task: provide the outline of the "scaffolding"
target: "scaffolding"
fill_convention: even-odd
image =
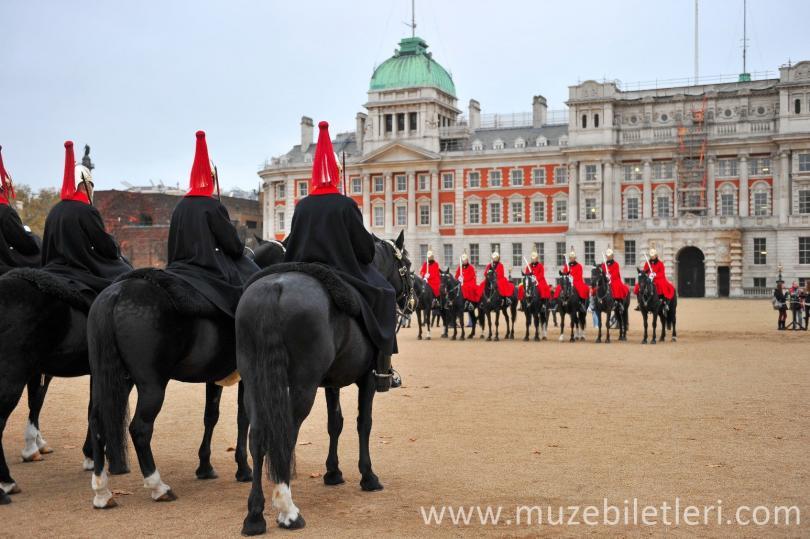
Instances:
[[[687,124],[682,118],[677,128],[678,144],[677,148],[678,162],[677,186],[678,210],[680,215],[706,215],[707,211],[706,188],[707,170],[705,158],[708,140],[708,131],[705,120],[706,104],[706,99],[704,95],[699,108],[691,108],[691,122]]]

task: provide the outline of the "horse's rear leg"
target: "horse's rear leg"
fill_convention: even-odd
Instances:
[[[235,451],[235,460],[237,465],[236,480],[239,482],[249,482],[252,478],[252,471],[247,461],[247,440],[249,425],[249,418],[245,403],[244,386],[244,382],[240,381],[238,385],[238,400],[237,423],[237,441]]]
[[[524,306],[525,324],[525,332],[524,341],[528,341],[529,339],[531,323],[531,316],[530,311],[528,306]]]
[[[199,458],[199,466],[195,472],[197,479],[214,479],[218,477],[210,462],[211,450],[211,441],[214,429],[219,419],[219,409],[222,391],[222,387],[214,383],[206,383],[206,400],[204,412],[204,435],[198,452]]]
[[[416,313],[417,317],[418,331],[417,339],[422,341],[422,312],[421,310],[417,308]]]
[[[25,446],[22,452],[22,459],[27,462],[41,460],[40,455],[52,453],[53,452],[44,439],[39,429],[39,418],[44,402],[46,392],[51,381],[52,377],[40,375],[39,373],[34,373],[29,380],[27,384],[27,397],[29,409],[29,417],[25,432]]]
[[[565,332],[564,323],[565,317],[564,313],[560,313],[560,333],[559,340],[560,342],[564,341],[564,330]]]
[[[671,329],[672,333],[671,340],[673,342],[677,341],[676,320],[676,308],[673,308],[670,314],[671,318]]]
[[[595,342],[600,344],[602,341],[602,319],[600,311],[596,311],[597,318],[598,334],[597,338]],[[608,332],[609,330],[609,321],[610,315],[608,311],[606,318],[607,318]]]
[[[263,514],[265,506],[265,500],[262,487],[262,469],[264,462],[266,450],[262,443],[265,434],[256,428],[251,428],[249,434],[249,439],[250,451],[253,462],[253,471],[252,486],[248,501],[248,513],[243,522],[242,535],[249,536],[264,534],[266,531],[266,522]]]
[[[495,341],[499,341],[499,323],[501,311],[498,309],[494,312],[496,312],[495,319],[495,335],[494,339]],[[507,327],[507,333],[508,331],[508,325]]]
[[[382,490],[383,486],[373,471],[370,456],[369,443],[372,424],[372,408],[375,391],[375,384],[373,378],[373,373],[369,373],[358,381],[358,410],[357,427],[359,438],[359,470],[362,476],[360,484],[363,491],[375,491]]]
[[[4,354],[2,358],[12,360],[7,362],[3,371],[3,375],[0,379],[0,506],[11,502],[9,495],[19,493],[20,489],[12,478],[5,457],[3,446],[3,435],[8,418],[16,407],[22,395],[22,391],[32,374],[24,363],[23,356],[12,353]]]
[[[165,396],[165,383],[160,385],[154,384],[138,386],[138,399],[135,414],[129,427],[129,431],[136,450],[139,463],[144,479],[144,487],[150,490],[150,495],[154,501],[174,501],[176,497],[169,486],[162,481],[160,474],[156,467],[151,447],[151,442],[154,426],[154,422],[161,409]]]
[[[341,470],[339,469],[338,446],[339,437],[342,431],[344,421],[340,405],[340,390],[337,388],[332,388],[326,387],[325,394],[327,406],[328,430],[330,439],[328,456],[326,462],[326,467],[327,471],[323,478],[325,485],[337,485],[345,482]]]

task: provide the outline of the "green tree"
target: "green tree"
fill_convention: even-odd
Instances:
[[[15,185],[16,197],[16,207],[24,224],[30,227],[33,233],[41,237],[43,234],[45,221],[50,210],[59,200],[59,192],[51,188],[44,188],[35,193],[30,186],[24,185]]]

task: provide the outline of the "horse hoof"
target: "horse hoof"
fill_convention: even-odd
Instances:
[[[53,453],[53,449],[46,445],[47,446],[41,447],[39,449],[39,453],[44,455],[45,454],[49,454]]]
[[[202,480],[206,480],[217,479],[218,476],[213,468],[210,465],[205,469],[198,468],[195,473],[197,479]]]
[[[547,339],[546,335],[545,337],[544,335],[541,340],[544,341],[548,340]]]
[[[281,528],[290,530],[301,529],[305,527],[305,521],[300,513],[299,513],[298,517],[293,521],[289,523],[285,523],[282,521],[278,521],[278,526]]]
[[[333,472],[332,471],[328,472],[323,476],[324,484],[331,486],[339,485],[345,483],[345,481],[342,475],[342,472],[338,470]]]
[[[425,340],[431,340],[431,338],[432,337],[429,336],[425,337]]]
[[[454,336],[450,339],[454,341],[458,339],[456,338],[458,337]]]
[[[11,503],[12,501],[10,497],[1,489],[0,490],[0,505],[7,505]]]
[[[459,340],[461,341],[465,341],[465,339],[466,341],[465,336],[462,335]]]
[[[114,508],[118,506],[117,502],[113,498],[109,498],[103,506],[99,506],[93,505],[93,508],[96,509],[101,510],[105,510]]]
[[[523,340],[525,342],[529,341],[529,337],[528,335],[524,337]]]
[[[652,340],[650,343],[650,344],[654,345],[658,342],[656,340]]]
[[[252,470],[249,468],[245,469],[240,469],[236,471],[235,477],[236,481],[244,483],[252,481]]]
[[[494,341],[498,342],[499,341],[500,341],[499,337],[497,335],[494,339]]]
[[[601,338],[597,338],[595,342],[597,343],[601,343],[602,342]]]
[[[177,496],[175,495],[171,489],[158,498],[154,500],[157,502],[170,502],[175,501],[177,500]]]
[[[22,492],[19,486],[15,483],[14,483],[10,491],[7,492],[8,495],[14,495],[18,494]],[[3,492],[2,488],[1,490],[0,488],[0,492]]]
[[[448,338],[448,335],[444,334],[443,335],[442,333],[441,338],[446,339]]]
[[[27,463],[34,462],[38,462],[44,460],[42,456],[39,451],[37,451],[32,454],[26,457],[27,456],[22,456],[22,461]]]
[[[672,337],[671,340],[671,342],[677,342],[677,337]]]
[[[262,514],[256,515],[248,515],[243,522],[243,527],[241,533],[244,536],[251,536],[260,535],[266,533],[266,522]]]
[[[420,335],[418,335],[417,338],[418,340],[422,340],[422,336]]]
[[[372,474],[370,476],[362,478],[360,483],[362,491],[370,492],[379,491],[383,490],[383,485],[379,481],[376,475]]]

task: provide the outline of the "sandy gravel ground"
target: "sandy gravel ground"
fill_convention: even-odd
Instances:
[[[340,450],[346,485],[326,488],[316,475],[324,472],[327,443],[324,399],[320,396],[302,431],[297,449],[298,477],[293,483],[294,499],[308,522],[304,532],[287,532],[273,527],[274,510],[266,509],[272,537],[293,533],[316,536],[535,535],[753,535],[810,536],[810,333],[776,332],[776,316],[766,301],[681,300],[679,311],[679,342],[640,346],[640,319],[632,313],[630,343],[594,344],[590,328],[587,343],[416,341],[414,329],[402,331],[396,364],[407,386],[376,398],[372,448],[373,465],[386,490],[368,494],[359,490],[354,388],[345,389],[342,399],[346,421]],[[4,441],[13,475],[23,490],[9,506],[0,507],[0,536],[238,536],[250,486],[234,482],[233,453],[227,451],[235,437],[235,388],[225,390],[221,419],[213,441],[213,462],[221,478],[213,481],[195,480],[196,450],[202,434],[204,387],[172,383],[152,440],[159,471],[180,498],[172,504],[152,503],[135,464],[131,475],[112,477],[112,487],[125,493],[118,498],[120,508],[104,512],[91,509],[90,475],[81,470],[88,379],[54,380],[43,414],[43,433],[56,452],[37,464],[19,462],[26,408],[21,404],[9,421]],[[516,522],[517,505],[539,506],[547,517],[547,508],[565,507],[592,504],[603,507],[603,499],[623,510],[629,499],[630,525],[569,526]],[[722,499],[722,526],[712,512],[709,526],[666,525],[646,526],[632,524],[632,499],[644,504],[716,505]],[[729,526],[738,505],[767,506],[799,506],[801,526]],[[420,507],[462,506],[503,507],[499,525],[482,525],[476,512],[468,525],[453,525],[447,515],[441,525],[425,525]]]

